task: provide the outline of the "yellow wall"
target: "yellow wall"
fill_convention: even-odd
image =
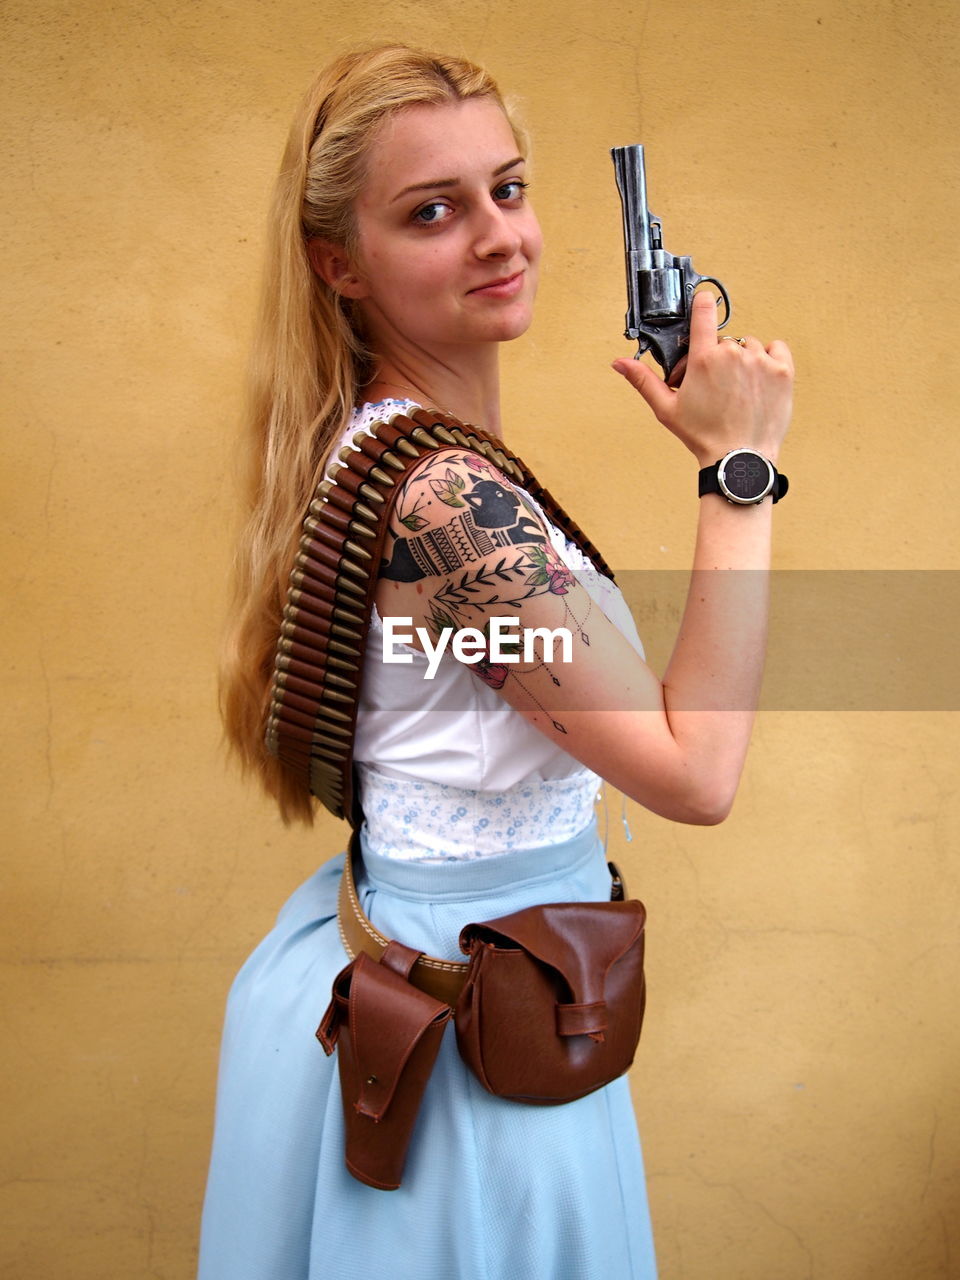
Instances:
[[[232,973],[294,885],[343,842],[336,823],[293,834],[220,761],[213,677],[234,508],[230,453],[269,182],[291,110],[312,69],[339,45],[386,34],[457,49],[486,62],[521,99],[535,142],[535,197],[550,247],[538,322],[507,362],[509,438],[621,568],[683,569],[695,518],[692,460],[639,410],[606,362],[625,350],[619,215],[607,147],[646,142],[653,206],[665,219],[668,246],[727,281],[737,310],[733,330],[788,337],[800,367],[795,427],[783,460],[795,486],[776,516],[782,570],[958,570],[955,315],[957,29],[950,0],[637,3],[382,3],[321,0],[227,3],[9,0],[3,11],[5,151],[3,566],[3,1150],[0,1183],[0,1274],[21,1280],[189,1277],[207,1152],[222,1001]],[[880,645],[879,676],[850,711],[816,701],[817,669],[830,618],[783,628],[808,676],[795,708],[763,711],[735,815],[720,829],[682,829],[631,807],[632,845],[624,845],[614,801],[612,845],[650,909],[650,1007],[634,1080],[664,1280],[914,1280],[960,1274],[960,1032],[958,1028],[957,718],[939,692],[919,712],[882,709],[883,668],[949,665],[957,611],[938,587],[915,650],[896,585],[867,622],[864,661]],[[614,468],[600,454],[614,424],[626,423]],[[671,611],[644,600],[641,615],[654,632]]]

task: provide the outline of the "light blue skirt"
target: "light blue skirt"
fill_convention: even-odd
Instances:
[[[342,1109],[336,1059],[326,1057],[314,1036],[338,971],[347,963],[335,922],[342,855],[325,864],[287,901],[274,928],[241,969],[229,996],[219,1078],[216,1127],[201,1238],[199,1280],[653,1280],[656,1270],[639,1142],[626,1077],[570,1105],[535,1107],[499,1100],[486,1092],[458,1056],[453,1028],[448,1026],[413,1134],[400,1190],[380,1192],[353,1179],[344,1166]],[[610,878],[594,826],[568,843],[468,862],[416,865],[365,853],[359,894],[369,917],[383,933],[436,956],[461,960],[457,942],[461,927],[543,902],[606,900]]]

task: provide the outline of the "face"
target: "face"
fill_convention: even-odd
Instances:
[[[356,206],[358,245],[352,284],[343,291],[358,301],[371,345],[383,354],[399,342],[438,352],[450,347],[509,340],[525,332],[531,320],[541,246],[540,229],[524,190],[525,164],[503,110],[490,99],[479,98],[457,103],[409,108],[386,120],[370,147],[367,181]]]

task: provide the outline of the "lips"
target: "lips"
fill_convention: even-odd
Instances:
[[[501,298],[507,298],[512,297],[522,289],[525,272],[522,270],[509,276],[499,278],[468,291],[472,295]]]

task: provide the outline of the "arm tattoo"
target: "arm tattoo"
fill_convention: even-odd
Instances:
[[[477,454],[447,451],[432,458],[400,487],[387,528],[392,540],[389,559],[383,559],[379,577],[407,584],[434,577],[440,581],[429,602],[428,623],[435,634],[483,623],[479,629],[487,633],[486,613],[515,612],[524,601],[543,595],[566,596],[574,577],[544,536],[539,514],[525,494],[508,485],[493,466]],[[482,659],[470,669],[495,688],[502,687],[509,673],[516,678],[517,668]],[[589,645],[584,625],[591,609],[581,620],[574,619],[568,601],[564,601],[564,619],[573,618],[578,636]],[[528,696],[548,717],[559,732],[567,732],[527,689]],[[439,520],[436,515],[437,503],[448,509]],[[561,681],[540,661],[555,685]]]
[[[489,463],[473,454],[443,454],[431,460],[401,487],[388,527],[393,540],[390,560],[382,565],[379,576],[398,582],[412,582],[431,576],[451,573],[502,548],[546,542],[520,495],[502,485]],[[449,516],[441,523],[425,518],[424,510],[439,503],[449,508]],[[449,463],[462,459],[469,468],[467,482]]]

